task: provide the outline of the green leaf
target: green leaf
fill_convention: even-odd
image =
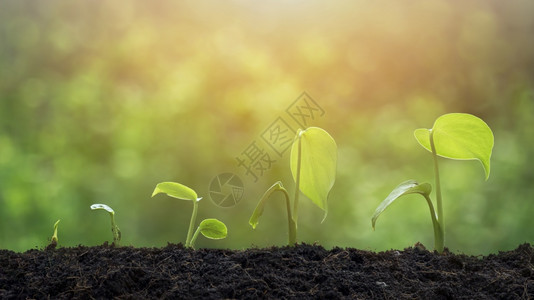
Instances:
[[[172,182],[162,182],[157,185],[152,195],[152,197],[160,193],[164,193],[171,197],[183,200],[187,200],[196,201],[200,200],[198,197],[196,192],[192,189],[184,185],[178,183]]]
[[[372,218],[372,226],[374,230],[375,224],[377,219],[382,212],[391,204],[400,197],[404,195],[417,193],[423,195],[429,196],[431,192],[432,188],[430,184],[426,183],[420,184],[413,180],[409,180],[404,182],[399,185],[387,196],[385,200],[383,200],[377,208]]]
[[[327,213],[327,201],[328,195],[335,181],[337,161],[337,146],[333,138],[323,129],[316,127],[311,127],[303,131],[299,131],[291,149],[290,166],[293,177],[296,181],[298,169],[298,154],[299,140],[301,145],[300,191],[305,195],[314,203],[325,212],[325,218]]]
[[[226,225],[222,222],[216,219],[205,219],[200,223],[199,228],[200,232],[207,238],[214,239],[222,239],[226,237],[227,235],[227,229]]]
[[[489,179],[490,169],[490,160],[494,143],[494,137],[492,131],[486,123],[481,119],[471,114],[459,113],[444,114],[436,120],[432,129],[417,129],[414,133],[416,139],[424,148],[431,152],[430,137],[431,132],[437,155],[447,158],[462,160],[478,160],[481,162],[485,172],[485,179]]]
[[[281,191],[285,193],[287,196],[287,192],[280,181],[278,181],[266,191],[258,203],[252,215],[249,220],[249,224],[255,229],[255,228],[259,222],[259,219],[262,215],[264,211],[265,205],[271,194],[277,191]]]

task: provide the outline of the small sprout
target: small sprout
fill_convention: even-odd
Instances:
[[[54,227],[54,231],[49,244],[46,248],[48,250],[55,249],[58,243],[57,231],[59,222],[60,222],[60,219],[59,219],[55,222]]]
[[[285,197],[287,209],[289,233],[288,244],[292,246],[296,244],[296,239],[299,197],[301,192],[305,195],[316,205],[324,211],[323,222],[326,217],[328,212],[327,201],[328,195],[335,181],[337,161],[337,146],[333,138],[323,129],[316,127],[311,127],[304,130],[298,130],[292,145],[290,161],[290,169],[296,184],[292,210],[289,194],[280,181],[277,182],[266,191],[260,200],[248,222],[254,229],[258,223],[259,218],[263,213],[265,203],[272,193],[279,191],[283,193]]]
[[[60,223],[60,219],[59,219],[55,222],[54,226],[54,230],[53,235],[51,238],[51,242],[56,244],[57,246],[58,240],[57,233],[58,227],[59,221]]]
[[[112,209],[108,206],[104,204],[94,204],[89,207],[93,210],[103,210],[107,211],[110,215],[111,219],[111,230],[113,234],[113,245],[117,247],[120,246],[121,232],[117,225],[116,224],[114,218],[115,213],[113,209]]]
[[[199,233],[200,233],[207,238],[212,239],[222,239],[226,238],[227,234],[227,229],[226,225],[222,222],[216,219],[204,219],[200,224],[194,234],[191,241],[191,247],[194,248],[194,244],[197,238]]]
[[[374,230],[376,219],[390,204],[400,197],[407,194],[421,194],[425,199],[429,207],[434,230],[434,248],[438,253],[442,253],[444,249],[444,219],[443,214],[441,189],[437,156],[458,160],[476,160],[480,161],[485,172],[485,179],[488,179],[490,172],[490,160],[494,143],[494,137],[492,132],[488,125],[481,119],[473,115],[462,113],[446,114],[438,118],[431,129],[419,129],[415,130],[414,135],[419,144],[432,153],[434,162],[437,208],[435,212],[430,196],[432,189],[431,185],[427,183],[420,184],[412,180],[406,181],[395,188],[377,208],[372,218],[372,226]]]
[[[186,239],[185,247],[194,248],[194,243],[200,231],[205,237],[212,239],[224,239],[227,235],[227,229],[225,224],[216,219],[206,219],[202,221],[194,234],[193,233],[193,229],[196,222],[196,218],[198,209],[198,203],[201,199],[193,189],[179,183],[171,182],[164,182],[157,184],[152,194],[152,198],[159,193],[163,193],[171,197],[179,199],[193,202],[193,210]]]

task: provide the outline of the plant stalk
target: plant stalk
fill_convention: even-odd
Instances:
[[[190,247],[194,249],[194,245],[197,238],[200,232],[200,225],[195,231],[195,233],[194,233],[190,242]]]
[[[111,229],[113,236],[114,240],[113,245],[117,247],[121,246],[120,245],[121,234],[120,230],[116,224],[114,218],[114,213],[110,213],[111,219],[111,224],[112,228]]]
[[[293,207],[294,207],[293,212],[292,218],[295,224],[295,227],[297,227],[298,213],[298,206],[300,191],[300,182],[301,160],[301,135],[302,131],[300,129],[297,138],[298,138],[297,155],[297,172],[295,180],[295,193]]]
[[[292,246],[296,245],[296,223],[293,219],[292,215],[291,208],[290,198],[288,192],[283,188],[281,188],[277,189],[283,193],[286,199],[286,203],[288,222],[288,246]]]
[[[433,138],[433,132],[431,129],[430,134],[430,144],[433,156],[434,163],[435,177],[436,192],[437,206],[437,221],[439,225],[441,234],[440,235],[440,243],[435,242],[435,244],[441,247],[437,248],[436,246],[436,250],[440,253],[442,253],[444,248],[444,221],[442,203],[442,198],[440,180],[438,164],[438,158]]]
[[[193,202],[193,210],[192,214],[188,231],[186,240],[185,247],[192,247],[191,243],[192,239],[194,225],[195,225],[198,207],[198,199],[195,199]]]
[[[422,194],[425,198],[429,207],[434,231],[434,249],[440,253],[442,253],[444,248],[444,237],[442,228],[438,220],[437,220],[435,211],[432,202],[428,194]]]

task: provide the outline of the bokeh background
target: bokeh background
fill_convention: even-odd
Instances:
[[[488,123],[495,135],[490,178],[486,182],[480,162],[440,160],[446,227],[446,244],[452,251],[482,255],[515,248],[520,243],[534,241],[534,38],[534,2],[528,0],[329,1],[42,1],[0,1],[0,248],[22,251],[47,245],[55,221],[59,218],[59,246],[96,245],[111,240],[108,214],[89,210],[92,203],[105,203],[115,209],[123,245],[157,247],[185,241],[192,204],[164,196],[150,197],[157,182],[174,181],[191,186],[201,197],[198,221],[212,216],[226,222],[230,233],[226,240],[214,241],[199,237],[197,247],[244,249],[253,246],[284,245],[287,241],[286,204],[274,197],[255,231],[247,222],[264,190],[280,179],[292,194],[295,187],[290,174],[288,153],[279,158],[256,182],[235,160],[254,141],[268,150],[260,134],[278,117],[288,118],[286,110],[304,91],[326,112],[312,122],[334,136],[339,148],[337,179],[329,198],[329,215],[321,225],[323,212],[306,199],[300,200],[298,241],[371,250],[402,249],[419,241],[432,249],[433,235],[428,208],[421,197],[409,196],[391,206],[380,218],[373,233],[370,219],[376,207],[399,182],[409,179],[433,183],[432,157],[413,139],[413,129],[430,126],[443,113],[460,112],[476,114]],[[241,201],[233,207],[219,208],[208,199],[208,186],[214,175],[231,171],[242,178],[245,190]]]

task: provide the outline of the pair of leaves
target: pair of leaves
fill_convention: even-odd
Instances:
[[[316,127],[311,127],[304,130],[299,130],[291,150],[290,167],[294,180],[297,181],[297,173],[300,172],[300,191],[310,199],[311,201],[325,212],[325,219],[328,211],[327,203],[328,195],[335,181],[337,162],[337,146],[333,138],[323,129]],[[300,170],[299,167],[299,158],[300,160]]]
[[[461,160],[479,160],[484,168],[486,181],[490,173],[490,160],[494,143],[494,137],[492,132],[488,125],[481,119],[470,114],[460,113],[446,114],[438,118],[431,129],[417,129],[414,133],[416,140],[428,151],[432,152],[432,147],[431,143],[432,141],[437,155],[447,158]],[[401,196],[416,193],[423,195],[428,199],[431,191],[431,186],[427,183],[419,184],[412,180],[399,184],[381,203],[376,210],[372,218],[372,225],[374,230],[376,220],[381,213],[392,203]],[[429,206],[433,205],[429,202]]]
[[[171,197],[183,200],[194,201],[199,201],[203,198],[199,198],[196,192],[192,189],[184,185],[178,183],[172,182],[162,182],[157,185],[152,195],[152,197],[160,193],[163,193]],[[200,224],[198,228],[202,234],[206,237],[212,239],[224,239],[227,235],[227,229],[226,225],[222,222],[216,219],[204,219]]]

